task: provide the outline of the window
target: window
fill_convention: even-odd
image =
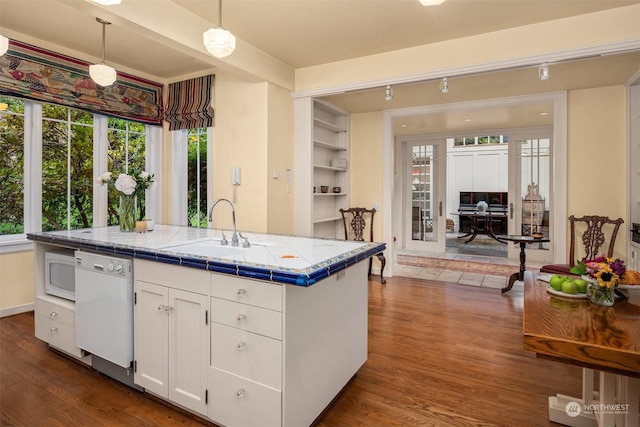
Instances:
[[[493,136],[482,136],[464,137],[454,138],[454,147],[459,146],[481,145],[498,144],[504,144],[508,143],[508,135],[495,135]]]
[[[146,140],[145,125],[121,119],[109,118],[107,135],[108,137],[108,170],[115,174],[123,173],[127,174],[138,173],[145,170],[146,150]],[[118,214],[120,194],[116,189],[110,188],[108,198],[108,206],[107,225],[118,225]],[[137,220],[141,220],[146,217],[146,200],[142,199],[137,201]]]
[[[0,194],[2,194],[2,201],[0,205],[0,235],[10,235],[21,234],[25,232],[24,203],[24,165],[25,157],[24,130],[24,103],[19,99],[4,97],[0,97],[0,148],[2,152],[0,156]]]
[[[92,212],[93,200],[92,190],[93,182],[93,114],[65,107],[43,104],[42,109],[42,231],[85,228],[93,226]]]
[[[194,227],[205,228],[208,226],[207,209],[207,128],[199,128],[188,130],[188,157],[187,161],[188,165],[187,205],[188,217],[188,225]]]
[[[0,96],[0,191],[3,197],[0,207],[0,246],[27,244],[25,233],[31,232],[81,228],[117,224],[118,197],[106,197],[106,188],[102,194],[95,184],[95,178],[106,170],[129,173],[133,170],[154,171],[161,162],[161,128],[121,119],[109,118],[69,108],[10,97]],[[148,200],[139,201],[142,216],[147,209],[157,213],[157,221],[161,221],[159,208],[161,191],[157,182],[153,194],[148,194]]]

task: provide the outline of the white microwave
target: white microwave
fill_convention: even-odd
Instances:
[[[75,301],[75,260],[73,251],[55,251],[55,252],[45,252],[45,291],[47,294]]]

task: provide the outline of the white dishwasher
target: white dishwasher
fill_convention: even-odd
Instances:
[[[130,373],[133,357],[133,275],[132,260],[123,258],[80,251],[75,251],[75,266],[76,300],[75,304],[76,320],[76,345],[94,355],[93,367],[121,381],[122,379],[116,377],[119,373],[104,372],[109,370],[122,371],[132,381],[133,377]]]

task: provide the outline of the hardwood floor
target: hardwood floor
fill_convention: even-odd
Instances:
[[[579,396],[581,385],[581,369],[537,358],[533,354],[522,349],[522,291],[501,294],[499,290],[393,276],[384,287],[374,276],[369,283],[369,359],[330,409],[317,422],[318,427],[395,426],[546,426],[556,425],[548,421],[547,398],[558,393]],[[209,424],[180,412],[55,353],[33,336],[33,312],[0,319],[0,426],[197,426]]]

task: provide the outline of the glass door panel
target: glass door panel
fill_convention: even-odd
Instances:
[[[405,248],[410,249],[433,252],[444,252],[446,247],[445,232],[445,222],[442,210],[444,205],[445,185],[446,144],[442,141],[432,143],[418,142],[408,142],[406,147],[405,194],[405,216]]]

